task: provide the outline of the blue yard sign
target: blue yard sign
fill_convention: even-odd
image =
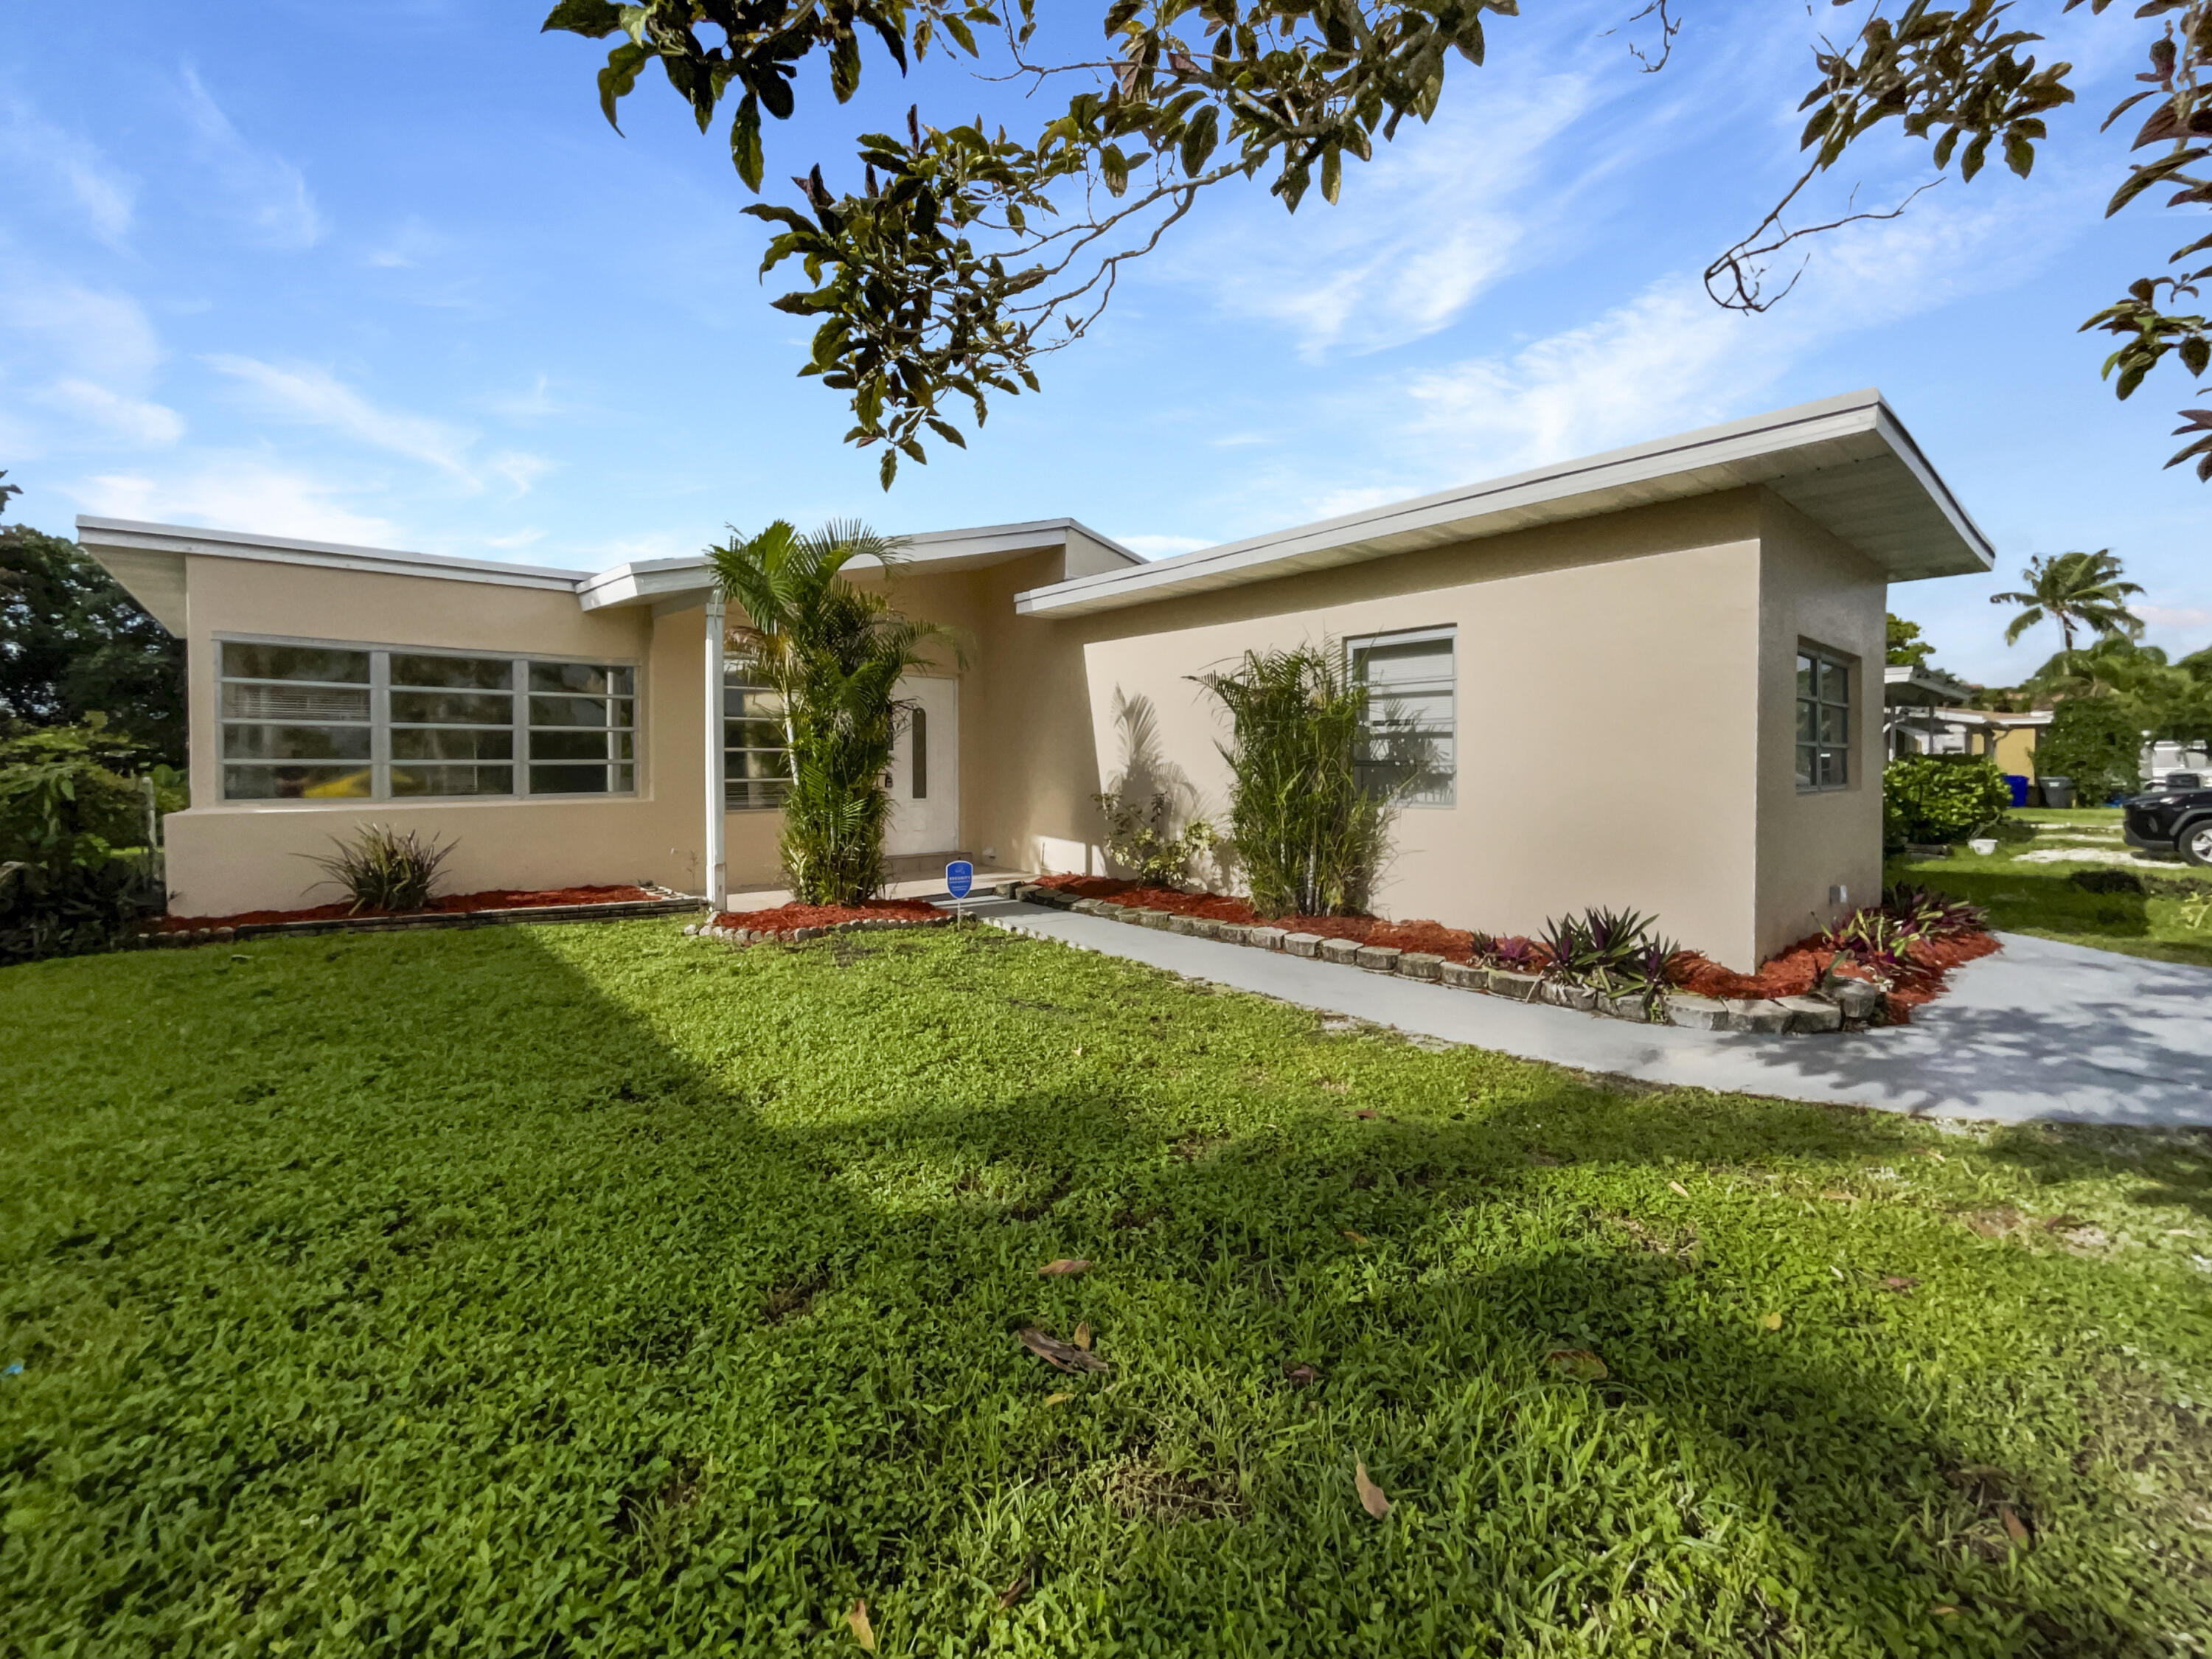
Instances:
[[[946,884],[950,896],[956,900],[964,899],[972,889],[974,878],[974,868],[972,863],[965,860],[957,860],[948,863],[945,872]]]

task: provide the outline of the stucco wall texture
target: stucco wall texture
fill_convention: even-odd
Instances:
[[[1666,933],[1741,967],[1838,915],[1874,896],[1880,879],[1880,669],[1885,580],[1875,566],[1767,491],[1748,488],[1066,619],[1017,615],[1014,596],[1080,573],[1060,547],[964,570],[896,572],[890,583],[901,608],[954,630],[939,666],[960,678],[959,848],[1042,871],[1102,868],[1097,790],[1171,788],[1192,810],[1222,816],[1227,805],[1226,718],[1195,678],[1255,650],[1407,629],[1454,629],[1457,769],[1454,804],[1403,810],[1376,908],[1495,932],[1531,932],[1560,912],[1596,903],[1656,912]],[[326,899],[306,858],[368,821],[423,830],[458,842],[449,878],[455,890],[651,880],[697,891],[703,818],[703,607],[667,604],[589,611],[559,591],[229,558],[190,558],[185,571],[195,807],[167,820],[173,910],[208,915]],[[562,655],[637,665],[640,769],[635,798],[219,804],[215,708],[217,639],[235,635]],[[1805,641],[1856,663],[1853,775],[1847,788],[1802,795],[1792,776],[1795,655]],[[775,882],[775,813],[725,815],[732,887]]]

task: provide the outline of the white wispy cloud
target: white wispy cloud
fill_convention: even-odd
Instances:
[[[38,265],[11,265],[0,270],[0,329],[17,336],[19,347],[41,362],[104,381],[137,383],[152,374],[164,354],[156,331],[137,301],[124,294],[89,288]]]
[[[1453,479],[1500,474],[1729,418],[1759,408],[1778,382],[1809,356],[1859,331],[1928,312],[1979,291],[2024,280],[2053,249],[2048,226],[2069,216],[2051,213],[2054,195],[2069,201],[2096,188],[2087,180],[2056,192],[1969,201],[1929,197],[1903,219],[1851,228],[1822,246],[1796,292],[1767,314],[1746,315],[1715,306],[1694,273],[1666,276],[1586,324],[1555,333],[1504,355],[1474,357],[1443,368],[1419,371],[1373,393],[1376,404],[1404,399],[1411,410],[1398,428],[1420,441]]]
[[[213,354],[204,359],[210,367],[252,387],[264,410],[303,423],[328,428],[357,441],[428,465],[474,483],[476,475],[462,460],[476,434],[436,419],[380,408],[324,369],[306,366],[283,368],[238,354]]]
[[[2196,632],[2212,629],[2212,609],[2197,606],[2173,606],[2154,604],[2136,604],[2130,608],[2149,628],[2163,630]]]
[[[517,497],[526,493],[553,465],[544,458],[518,450],[502,450],[481,459],[476,454],[477,433],[437,418],[387,408],[369,399],[327,369],[310,365],[281,366],[238,354],[212,354],[204,359],[210,367],[250,388],[255,405],[267,415],[328,429],[356,442],[434,468],[472,489],[483,489],[490,478],[503,482]]]
[[[1565,212],[1559,180],[1550,180],[1540,209],[1524,200],[1540,179],[1554,139],[1589,118],[1597,95],[1589,75],[1564,73],[1510,84],[1477,105],[1452,104],[1426,131],[1409,130],[1367,165],[1349,167],[1341,204],[1330,208],[1315,192],[1293,219],[1272,202],[1252,202],[1173,256],[1172,271],[1188,284],[1206,288],[1229,313],[1283,325],[1310,360],[1340,351],[1369,352],[1425,337],[1446,325],[1512,266],[1547,215]]]
[[[138,447],[160,447],[175,444],[185,435],[185,422],[176,410],[155,401],[124,396],[100,384],[76,378],[64,378],[38,392],[39,401],[71,416],[100,432]]]
[[[187,522],[356,544],[390,545],[398,539],[398,531],[390,520],[345,506],[346,489],[313,472],[252,455],[217,455],[198,457],[191,464],[170,472],[121,471],[96,474],[66,489],[85,510],[98,514],[170,522]]]
[[[120,245],[131,228],[137,190],[136,181],[111,167],[97,146],[46,121],[26,101],[0,97],[0,160],[6,161],[13,193],[43,188],[58,200],[94,238],[111,245]]]
[[[273,151],[255,146],[244,137],[204,85],[195,70],[187,65],[182,72],[184,113],[196,139],[200,159],[241,219],[265,246],[285,251],[303,251],[315,246],[326,234],[327,225],[301,167]]]

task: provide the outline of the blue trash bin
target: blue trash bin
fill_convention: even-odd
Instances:
[[[2027,804],[2030,780],[2024,775],[2003,775],[2005,782],[2009,789],[2012,808],[2024,808]]]

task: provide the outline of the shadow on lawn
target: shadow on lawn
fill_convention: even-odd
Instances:
[[[1760,1323],[1761,1297],[1704,1295],[1705,1245],[1672,1212],[1659,1172],[1803,1157],[1899,1157],[1905,1127],[1878,1115],[1674,1094],[1634,1100],[1544,1069],[1459,1051],[1426,1068],[1470,1100],[1465,1121],[1361,1120],[1348,1049],[1284,1009],[1270,1048],[1228,1064],[1252,1005],[1193,992],[1158,1021],[1111,995],[1137,969],[1076,957],[1050,989],[981,964],[963,980],[935,943],[836,940],[743,961],[702,945],[661,966],[650,1019],[549,945],[522,931],[449,942],[498,966],[497,991],[460,1008],[437,1005],[439,957],[377,939],[327,955],[392,970],[437,1011],[410,1029],[332,1028],[316,1065],[365,1078],[286,1122],[293,1073],[222,1079],[262,1123],[256,1181],[227,1148],[194,1225],[277,1212],[294,1164],[344,1140],[356,1182],[435,1153],[374,1256],[345,1270],[403,1333],[402,1276],[456,1239],[489,1239],[439,1304],[464,1346],[527,1284],[536,1322],[497,1360],[470,1360],[468,1389],[514,1404],[497,1443],[450,1443],[444,1456],[534,1492],[531,1552],[561,1557],[568,1585],[502,1639],[572,1651],[576,1599],[618,1628],[689,1619],[765,1644],[761,1583],[795,1583],[822,1620],[866,1595],[890,1631],[904,1601],[985,1645],[1004,1635],[993,1589],[1029,1573],[1021,1608],[1062,1619],[1066,1644],[1115,1622],[1172,1643],[1236,1613],[1273,1628],[1274,1653],[1376,1650],[1369,1607],[1398,1608],[1407,1650],[1427,1649],[1413,1615],[1447,1604],[1464,1639],[1495,1645],[1648,1633],[1656,1603],[1713,1652],[1881,1642],[1935,1649],[1970,1622],[1992,1651],[2154,1652],[2173,1607],[2089,1581],[2067,1531],[2017,1553],[2003,1516],[2030,1530],[2084,1492],[1990,1465],[1990,1425],[1954,1421],[1959,1396],[1934,1367]],[[1013,1341],[1028,1322],[1067,1334],[1093,1321],[1110,1376],[1063,1382]],[[392,1612],[394,1645],[479,1618],[459,1565]],[[1869,1265],[1844,1301],[1847,1327],[1880,1326],[1897,1305]],[[1403,1507],[1382,1534],[1352,1504],[1355,1455]],[[581,1446],[590,1472],[529,1484],[530,1446]],[[139,1596],[228,1595],[203,1555]],[[1578,1191],[1579,1176],[1650,1170],[1648,1204]],[[1610,1370],[1592,1385],[1546,1369],[1553,1348],[1589,1348]],[[1035,1042],[985,1053],[967,1037],[1010,1009]],[[518,1009],[568,1034],[561,1049],[509,1043]],[[991,934],[963,948],[1013,963],[1051,947]],[[1036,1266],[1061,1255],[1098,1262],[1084,1279],[1040,1279]],[[2075,1152],[2036,1138],[2004,1154],[2052,1166]],[[532,1116],[506,1125],[499,1103],[528,1084]],[[395,1445],[385,1504],[414,1476]],[[270,1364],[292,1364],[272,1303]],[[302,1281],[330,1269],[293,1237]],[[416,1413],[456,1411],[466,1391],[416,1402]],[[2203,1170],[2167,1176],[2203,1201]],[[556,1529],[585,1514],[597,1541]]]
[[[2056,1654],[2151,1650],[2160,1617],[2076,1589],[2061,1562],[2022,1571],[2008,1526],[2036,1532],[2050,1507],[2079,1500],[1988,1463],[1989,1425],[1948,1430],[1945,1395],[1863,1353],[1765,1331],[1756,1303],[1697,1306],[1694,1232],[1560,1194],[1555,1170],[1754,1164],[1765,1155],[1897,1156],[1906,1139],[1893,1120],[1778,1103],[1756,1118],[1638,1108],[1546,1070],[1501,1114],[1472,1122],[1365,1122],[1346,1115],[1358,1098],[1283,1105],[1279,1131],[1229,1131],[1228,1113],[1194,1102],[1183,1124],[1162,1127],[1141,1066],[1043,1092],[1008,1079],[994,1102],[939,1107],[927,1082],[895,1088],[879,1107],[779,1130],[780,1090],[740,1096],[757,1107],[743,1164],[757,1188],[804,1188],[780,1215],[756,1215],[783,1243],[753,1265],[754,1302],[736,1310],[736,1325],[858,1297],[896,1340],[933,1294],[961,1296],[967,1316],[947,1356],[912,1355],[912,1398],[882,1452],[915,1455],[933,1439],[928,1413],[974,1397],[975,1348],[999,1386],[1027,1372],[1039,1393],[1059,1384],[1010,1337],[1032,1321],[1066,1335],[1078,1316],[1097,1320],[1115,1382],[1095,1400],[1097,1442],[1050,1439],[979,1477],[1082,1494],[1086,1471],[1157,1454],[1170,1438],[1198,1490],[1237,1489],[1269,1523],[1214,1547],[1254,1579],[1278,1575],[1317,1646],[1356,1637],[1349,1626],[1320,1640],[1339,1608],[1313,1570],[1362,1580],[1358,1532],[1305,1561],[1281,1543],[1312,1504],[1349,1504],[1346,1474],[1260,1450],[1262,1436],[1211,1437],[1205,1401],[1287,1390],[1286,1366],[1316,1366],[1316,1410],[1346,1413],[1346,1433],[1385,1447],[1392,1494],[1433,1512],[1525,1509],[1557,1560],[1608,1548],[1606,1517],[1562,1527],[1555,1494],[1511,1489],[1521,1417],[1580,1413],[1592,1395],[1626,1425],[1580,1419],[1574,1432],[1669,1462],[1684,1484],[1675,1517],[1686,1553],[1705,1532],[1776,1529],[1802,1631],[1884,1627],[1943,1640],[1939,1604],[2024,1626],[2026,1650]],[[861,1591],[946,1569],[947,1541],[897,1529],[899,1548],[836,1552]],[[1564,1203],[1581,1207],[1580,1228],[1537,1242],[1460,1237],[1468,1212]],[[1734,1598],[1728,1638],[1749,1651],[1790,1645],[1783,1609],[1693,1574],[1672,1593]],[[1165,1596],[1164,1578],[1069,1559],[1041,1565],[1038,1591],[1063,1574],[1074,1591],[1103,1571],[1119,1597]],[[1610,1367],[1594,1389],[1547,1373],[1541,1356],[1558,1347],[1588,1347]],[[2081,1150],[2025,1133],[1990,1150],[2047,1170]],[[2184,1160],[2144,1201],[2207,1201],[2204,1170]],[[1633,1586],[1585,1584],[1583,1609],[1633,1626]],[[1096,1258],[1101,1278],[1040,1283],[1032,1264],[1062,1253]],[[1866,1269],[1848,1318],[1871,1325],[1893,1304]],[[818,953],[824,976],[902,945],[839,946]],[[869,1201],[915,1170],[932,1173],[930,1195]],[[1042,1020],[1085,1018],[1079,1006],[999,998]],[[890,1237],[915,1285],[885,1285],[878,1258]],[[1183,1310],[1165,1322],[1130,1315],[1131,1291]],[[1461,1419],[1450,1403],[1469,1388],[1497,1390],[1492,1404]],[[1760,1501],[1700,1511],[1693,1487]],[[810,1352],[805,1327],[776,1335],[793,1356]],[[735,1334],[728,1311],[699,1307],[707,1324]],[[977,1292],[978,1264],[994,1264],[1000,1286]],[[991,939],[981,951],[1049,948]]]

